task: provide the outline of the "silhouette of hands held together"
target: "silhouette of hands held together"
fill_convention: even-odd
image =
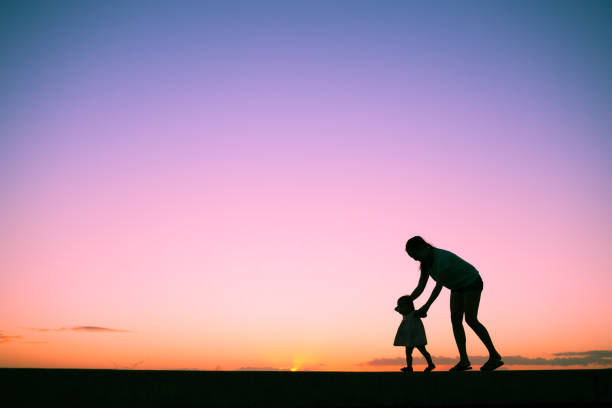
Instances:
[[[421,308],[415,311],[415,317],[422,318],[428,317],[427,316],[427,309],[424,307]]]

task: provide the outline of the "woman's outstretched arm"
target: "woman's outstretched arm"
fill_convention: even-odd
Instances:
[[[429,299],[428,300],[419,310],[426,314],[426,313],[439,295],[443,287],[443,285],[442,284],[438,282],[432,292]]]
[[[428,273],[421,271],[421,272],[417,287],[414,290],[410,295],[410,297],[413,301],[420,296],[420,295],[423,291],[425,287],[429,277]]]
[[[447,270],[443,270],[439,272],[439,277],[437,280],[436,285],[433,290],[429,298],[425,304],[417,311],[416,316],[421,317],[425,317],[427,312],[433,303],[439,295],[444,285],[440,282],[446,282]]]

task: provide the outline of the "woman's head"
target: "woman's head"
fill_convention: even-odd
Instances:
[[[406,246],[406,253],[414,259],[421,262],[427,259],[433,247],[428,243],[420,236],[414,236],[407,241]]]

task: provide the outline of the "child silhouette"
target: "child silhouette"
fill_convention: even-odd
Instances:
[[[402,314],[403,318],[397,331],[393,346],[404,346],[406,350],[406,356],[407,366],[400,370],[404,372],[412,372],[412,353],[415,346],[418,349],[428,363],[428,365],[424,371],[427,372],[432,371],[435,367],[430,354],[427,351],[425,346],[427,342],[424,326],[420,318],[415,316],[415,311],[411,296],[403,296],[398,299],[396,308],[395,309],[398,313]]]

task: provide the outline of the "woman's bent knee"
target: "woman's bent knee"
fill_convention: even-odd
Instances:
[[[466,315],[466,322],[468,325],[469,326],[473,328],[473,327],[481,325],[480,324],[480,323],[477,318],[478,317],[471,317],[473,316],[467,317]]]

